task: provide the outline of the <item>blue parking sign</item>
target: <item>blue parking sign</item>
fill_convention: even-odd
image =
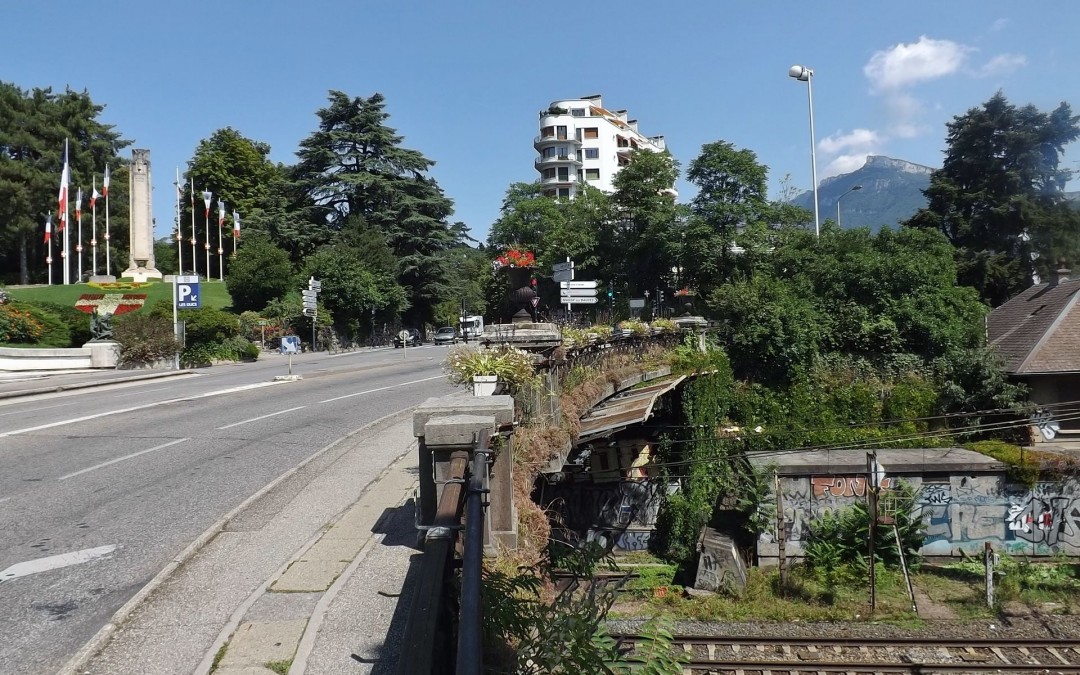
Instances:
[[[199,283],[177,283],[177,309],[196,309],[200,308],[200,294]]]

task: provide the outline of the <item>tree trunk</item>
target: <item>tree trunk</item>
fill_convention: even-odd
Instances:
[[[27,254],[27,236],[25,232],[20,234],[19,256],[20,274],[20,285],[29,285],[29,278]]]

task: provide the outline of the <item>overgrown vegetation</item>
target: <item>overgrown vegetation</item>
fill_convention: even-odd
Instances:
[[[130,313],[117,318],[114,328],[114,339],[120,344],[120,362],[124,365],[148,365],[164,359],[172,360],[179,349],[171,320],[155,314]]]

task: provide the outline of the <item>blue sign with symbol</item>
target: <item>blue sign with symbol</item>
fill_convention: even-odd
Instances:
[[[179,283],[177,286],[177,309],[196,309],[200,308],[200,292],[198,283]]]

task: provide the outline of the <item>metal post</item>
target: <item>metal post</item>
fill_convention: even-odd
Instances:
[[[816,166],[816,157],[814,123],[812,95],[812,71],[807,80],[809,109],[810,134],[811,138],[812,171],[814,206],[815,228],[815,235],[820,237],[820,220],[819,213],[818,182]]]
[[[178,286],[176,278],[178,276],[174,274],[172,284],[172,295],[174,334],[174,338],[179,346],[179,335],[178,312],[177,306],[178,304]],[[179,351],[177,351],[174,358],[174,370],[180,370]]]
[[[483,484],[487,470],[488,448],[488,435],[486,431],[481,436],[473,454],[469,487],[467,498],[457,653],[457,659],[455,675],[479,675],[482,671],[482,612],[481,599],[484,528]]]
[[[876,527],[878,515],[878,510],[876,480],[876,453],[867,453],[868,485],[867,494],[869,517],[868,555],[869,559],[870,609],[872,615],[876,608],[876,581],[875,558],[875,547]]]
[[[786,586],[787,580],[787,570],[785,545],[786,539],[786,529],[785,524],[782,493],[778,473],[774,471],[774,487],[776,495],[776,507],[777,511],[776,518],[778,553],[778,562],[781,584]]]
[[[985,594],[987,606],[992,609],[994,605],[994,582],[993,578],[994,572],[994,554],[990,542],[985,542],[984,547],[985,583]]]

